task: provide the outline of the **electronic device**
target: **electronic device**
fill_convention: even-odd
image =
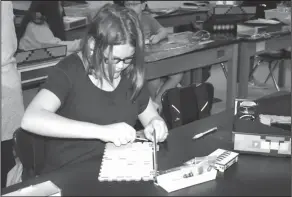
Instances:
[[[206,30],[211,33],[214,38],[225,36],[230,37],[235,37],[237,34],[237,25],[238,23],[246,21],[254,17],[256,12],[256,7],[254,6],[247,6],[225,5],[217,5],[213,8],[212,13],[212,14],[203,24],[203,29]]]
[[[282,129],[277,127],[274,127],[263,124],[259,121],[255,120],[255,121],[240,119],[235,118],[233,128],[233,132],[232,137],[233,135],[234,150],[244,153],[259,154],[271,156],[285,156],[283,157],[291,156],[291,131]]]
[[[87,17],[81,16],[64,16],[63,19],[65,28],[65,32],[66,31],[86,26],[88,24],[88,20]]]

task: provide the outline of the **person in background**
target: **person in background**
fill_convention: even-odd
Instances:
[[[80,50],[80,40],[69,41],[65,41],[55,36],[51,29],[51,28],[48,24],[46,15],[44,14],[48,12],[46,9],[48,2],[36,1],[32,1],[32,2],[28,11],[21,23],[19,32],[18,36],[19,44],[19,49],[27,51],[27,50],[31,50],[57,44],[66,45],[68,54]],[[53,7],[60,13],[64,12],[63,11],[60,1],[58,1],[58,7]]]
[[[22,128],[30,132],[47,137],[45,151],[46,151],[45,166],[41,174],[63,168],[75,163],[81,162],[93,157],[102,158],[106,142],[111,142],[117,146],[133,142],[136,137],[136,131],[133,127],[138,117],[144,127],[144,133],[149,140],[153,140],[153,132],[156,131],[156,138],[158,142],[164,141],[168,134],[167,126],[155,109],[147,87],[144,83],[144,41],[141,24],[137,15],[133,10],[113,4],[106,4],[97,13],[89,25],[82,43],[82,50],[66,57],[55,66],[44,85],[26,109],[21,125]]]
[[[63,18],[65,15],[65,13],[62,6],[61,13],[59,7],[59,2],[57,1],[43,1],[42,4],[43,4],[42,9],[42,13],[46,18],[46,20],[49,26],[55,37],[56,37],[62,40],[66,40],[65,30],[64,25]],[[29,9],[30,6],[33,1],[13,1],[14,13],[15,15],[24,16],[26,16],[25,15]],[[16,29],[16,32],[18,36],[18,29]]]
[[[160,25],[156,19],[155,19],[149,14],[143,12],[146,6],[146,1],[124,1],[124,5],[129,8],[133,9],[138,15],[141,22],[143,26],[143,31],[145,38],[145,44],[156,44],[160,41],[166,38],[168,34],[166,30]],[[158,110],[159,112],[162,109],[161,98],[164,92],[167,90],[178,86],[183,77],[183,73],[179,73],[171,75],[165,77],[151,80],[148,81],[150,93],[155,103]]]
[[[11,1],[2,1],[1,4],[1,68],[1,108],[2,112],[1,123],[1,137],[2,135],[1,144],[1,185],[2,189],[6,185],[7,173],[12,169],[15,164],[15,161],[13,151],[13,140],[12,140],[14,131],[20,127],[21,121],[24,113],[23,94],[22,96],[21,81],[20,76],[17,70],[16,61],[14,55],[17,49],[17,41],[13,19],[14,19],[13,6]]]

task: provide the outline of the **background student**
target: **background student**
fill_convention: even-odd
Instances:
[[[59,7],[60,2],[63,6],[63,2],[56,1],[43,1],[42,4],[43,4],[42,9],[42,13],[46,18],[46,20],[54,36],[62,40],[67,40],[66,37],[63,19],[63,16],[65,16],[65,13],[63,7],[61,7],[61,13],[60,10],[60,5]],[[24,16],[27,12],[28,11],[30,6],[33,1],[13,1],[14,13],[16,15]],[[18,27],[16,30],[17,36],[18,34]]]
[[[57,37],[58,33],[53,33],[51,29],[53,27],[48,24],[47,18],[51,18],[52,21],[56,21],[53,18],[47,17],[48,13],[48,8],[52,8],[55,13],[59,13],[59,15],[62,15],[63,9],[60,1],[56,2],[49,2],[59,6],[48,6],[48,2],[36,1],[32,1],[29,9],[23,19],[21,23],[18,35],[19,43],[19,49],[24,50],[30,50],[47,47],[49,45],[56,45],[54,44],[66,45],[68,54],[80,50],[80,40],[69,41],[65,41]]]

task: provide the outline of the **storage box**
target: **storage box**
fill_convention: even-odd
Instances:
[[[281,21],[284,21],[282,20],[288,17],[291,18],[291,12],[281,12],[276,9],[272,9],[270,10],[265,10],[265,17],[266,19],[270,19],[275,18]]]
[[[191,167],[189,167],[179,170],[178,170],[164,174],[158,176],[157,179],[157,184],[167,191],[167,192],[171,192],[199,184],[216,179],[217,174],[217,170],[213,168],[210,168],[210,170],[199,175],[194,176]]]
[[[172,192],[175,191],[192,186],[206,182],[216,179],[217,173],[216,167],[209,163],[208,159],[206,160],[194,165],[192,164],[179,166],[159,173],[157,177],[157,184],[168,192]],[[224,152],[226,152],[224,150],[220,149],[221,150],[218,149],[207,156],[218,156]]]
[[[87,25],[88,23],[88,17],[82,16],[64,16],[63,18],[65,31],[67,31],[81,27],[83,27]]]
[[[20,74],[23,87],[26,87],[31,85],[29,84],[34,84],[38,85],[44,81],[47,77],[52,67],[56,65],[62,58],[66,56],[67,50],[67,46],[63,45],[47,45],[47,46],[43,48],[26,51],[18,51],[15,55],[15,56],[17,63],[18,71]]]
[[[259,154],[271,156],[285,156],[283,157],[291,156],[291,131],[286,130],[279,128],[265,125],[259,122],[258,120],[254,121],[239,119],[235,119],[233,127],[233,136],[234,150],[238,152],[255,154]]]
[[[28,66],[34,64],[46,61],[48,61],[63,57],[65,57],[67,53],[67,45],[45,44],[42,47],[42,48],[25,51],[21,50],[16,52],[15,57],[15,58],[17,62],[17,67],[19,68]]]

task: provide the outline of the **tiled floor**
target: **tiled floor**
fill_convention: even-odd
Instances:
[[[214,103],[212,113],[217,113],[224,110],[225,109],[226,93],[226,79],[220,66],[219,65],[215,65],[214,67],[213,65],[211,72],[211,76],[208,81],[214,85],[215,89],[215,97],[220,99],[224,102]],[[270,78],[267,83],[267,89],[260,89],[249,87],[248,92],[248,97],[252,99],[254,99],[262,97],[262,96],[270,94],[277,91],[273,84],[272,79]],[[263,83],[268,75],[269,71],[267,65],[263,64],[259,66],[254,75],[257,80]],[[289,62],[285,62],[286,70],[286,76],[285,87],[282,89],[291,92],[291,63]],[[274,70],[274,75],[277,80],[278,69]]]
[[[211,72],[211,76],[208,81],[214,85],[215,89],[215,97],[221,99],[222,101],[223,102],[215,103],[213,107],[212,113],[217,113],[224,110],[225,109],[226,93],[226,80],[222,70],[220,66],[219,65],[215,65],[214,67],[213,65]],[[267,84],[269,88],[267,89],[258,89],[250,88],[249,86],[249,97],[252,98],[258,98],[276,91],[275,87],[274,87],[271,78],[267,83]],[[268,68],[267,66],[263,64],[258,68],[254,75],[259,81],[264,82],[265,79],[268,74]],[[25,108],[33,98],[37,92],[37,89],[33,89],[25,91],[24,90],[23,96],[24,94],[24,102]],[[291,91],[291,69],[290,71],[291,65],[290,68],[286,68],[286,79],[285,86],[284,90]],[[285,66],[290,67],[288,66],[290,62],[287,62]],[[277,69],[275,72],[275,76],[277,77]]]

